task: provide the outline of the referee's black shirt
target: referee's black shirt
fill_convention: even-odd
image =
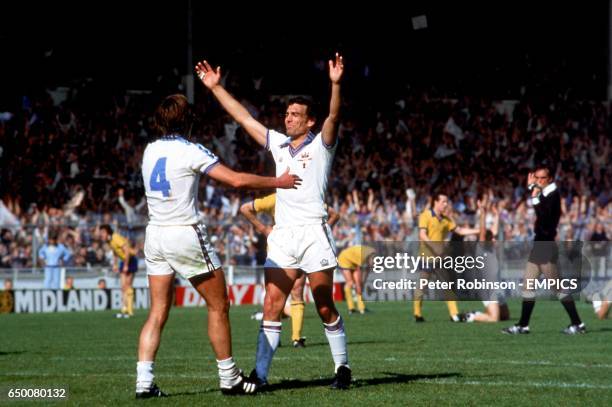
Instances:
[[[535,236],[533,241],[554,241],[557,233],[557,229],[561,213],[561,202],[559,192],[555,183],[552,183],[544,188],[538,197],[532,198],[532,202],[536,213],[536,219],[534,229]]]

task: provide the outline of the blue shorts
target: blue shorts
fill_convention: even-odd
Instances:
[[[138,261],[137,257],[133,256],[131,256],[128,265],[128,273],[136,273],[138,270]],[[119,265],[119,272],[123,272],[124,262],[123,260],[120,260]]]

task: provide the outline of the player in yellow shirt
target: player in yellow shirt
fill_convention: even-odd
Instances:
[[[294,347],[305,347],[305,339],[302,335],[304,312],[305,305],[303,295],[306,278],[306,273],[302,273],[295,281],[291,293],[291,297],[290,308],[285,307],[284,313],[292,319],[292,342]],[[276,203],[276,194],[272,193],[263,197],[247,202],[241,206],[240,211],[253,226],[258,233],[268,236],[272,230],[272,225],[265,225],[257,218],[257,214],[266,214],[274,220],[275,207]],[[334,211],[328,208],[328,219],[327,223],[332,226],[336,223],[339,217]]]
[[[118,318],[129,318],[133,315],[134,293],[133,285],[134,275],[138,269],[138,261],[136,256],[136,250],[132,248],[127,238],[115,233],[110,225],[106,224],[99,227],[100,236],[101,240],[109,244],[113,252],[113,272],[120,272],[123,305],[121,312],[115,315]]]
[[[442,193],[435,193],[432,198],[432,203],[431,207],[426,209],[420,214],[418,223],[420,244],[419,255],[424,256],[443,256],[444,244],[439,242],[444,242],[449,232],[454,232],[461,235],[479,234],[479,228],[473,228],[457,227],[454,221],[449,217],[445,215],[449,204],[448,197]],[[413,311],[416,322],[424,322],[425,320],[422,315],[422,301],[425,293],[420,289],[416,289],[414,293]],[[464,318],[459,312],[456,301],[447,301],[448,310],[452,321],[457,322],[464,322]],[[429,279],[433,270],[422,270],[420,274],[420,279]],[[436,271],[440,273],[443,271]]]
[[[338,256],[338,265],[342,272],[345,280],[344,291],[349,314],[355,313],[355,306],[352,291],[354,287],[357,298],[357,308],[360,314],[364,314],[366,310],[365,304],[362,297],[363,285],[367,278],[368,269],[361,269],[368,264],[375,251],[372,247],[359,245],[355,245],[347,248],[340,252]]]

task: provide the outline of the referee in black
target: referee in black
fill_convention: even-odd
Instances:
[[[545,165],[536,166],[536,171],[528,174],[528,188],[531,192],[531,200],[536,213],[534,244],[529,257],[525,274],[524,284],[529,280],[537,280],[542,274],[547,279],[553,279],[559,282],[559,274],[557,269],[558,251],[555,241],[559,221],[561,214],[561,201],[559,192],[556,185],[552,180],[552,171]],[[528,290],[526,285],[521,296],[523,296],[521,318],[516,325],[503,329],[502,332],[508,334],[530,334],[529,322],[535,303],[536,294],[534,290]],[[572,323],[562,331],[570,335],[586,333],[586,329],[579,316],[572,295],[558,291],[557,295],[569,316]]]

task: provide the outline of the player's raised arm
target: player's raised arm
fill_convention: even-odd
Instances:
[[[257,218],[257,214],[254,208],[254,201],[250,201],[243,204],[240,208],[240,212],[253,226],[257,232],[263,234],[268,237],[272,229],[271,227],[264,224]]]
[[[205,59],[196,65],[195,70],[202,83],[208,88],[223,107],[246,131],[260,145],[265,146],[267,142],[267,128],[262,124],[253,118],[246,108],[241,104],[231,95],[226,91],[220,83],[221,73],[221,68],[217,67],[215,71]]]
[[[297,189],[297,186],[301,184],[301,178],[293,174],[289,174],[289,168],[279,177],[265,177],[252,174],[234,171],[224,165],[220,164],[215,166],[208,172],[208,176],[218,181],[236,188],[265,189],[279,188],[284,189]]]
[[[340,83],[344,70],[343,57],[336,53],[334,61],[329,60],[329,75],[331,83],[331,87],[330,108],[328,117],[325,120],[322,127],[322,138],[326,146],[334,146],[336,142],[339,119],[339,114],[341,102]]]

